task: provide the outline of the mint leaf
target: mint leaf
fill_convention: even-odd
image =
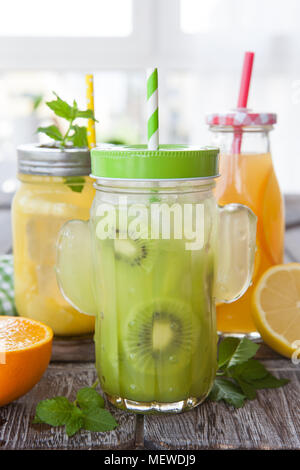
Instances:
[[[92,407],[83,411],[84,420],[83,425],[84,429],[91,431],[96,431],[101,432],[110,431],[116,428],[118,424],[114,418],[108,410],[101,408],[96,407]]]
[[[73,436],[75,434],[82,428],[84,420],[82,411],[77,407],[75,405],[71,412],[69,417],[66,422],[66,432],[69,437]]]
[[[64,180],[65,184],[73,191],[76,192],[81,193],[84,187],[85,181],[84,177],[78,176],[71,176],[69,177],[65,177]]]
[[[235,380],[240,387],[246,398],[252,400],[256,398],[256,388],[251,384],[243,380],[242,378],[238,377]]]
[[[73,103],[73,112],[74,120],[78,115],[78,106],[76,101],[74,98]]]
[[[72,403],[65,397],[57,397],[50,399],[41,401],[37,406],[36,411],[36,415],[33,421],[35,423],[45,423],[54,426],[60,426],[65,425],[66,434],[71,437],[78,432],[81,428],[91,431],[105,432],[110,431],[116,428],[118,424],[114,418],[108,410],[104,409],[104,399],[95,389],[99,382],[98,378],[91,387],[85,387],[77,391],[76,400]]]
[[[255,382],[257,379],[261,379],[268,375],[268,372],[264,366],[256,360],[250,358],[248,361],[238,365],[229,369],[226,374],[233,378],[236,381],[247,398],[251,400],[256,398],[256,389]]]
[[[230,368],[229,372],[229,376],[237,380],[239,384],[242,382],[247,383],[256,389],[271,388],[276,388],[284,385],[290,381],[286,379],[278,379],[271,374],[259,361],[253,359],[249,359],[248,361],[240,365]]]
[[[98,122],[95,118],[94,115],[93,111],[89,109],[83,111],[82,110],[78,110],[77,113],[77,117],[80,118],[92,119],[93,121]]]
[[[213,401],[218,401],[222,400],[231,405],[237,408],[242,407],[244,403],[246,396],[242,392],[239,386],[232,382],[231,380],[223,378],[216,378],[212,389],[209,395],[209,399]]]
[[[43,95],[34,95],[33,98],[33,110],[36,110],[38,108],[42,101],[43,97]]]
[[[56,99],[54,100],[46,102],[47,106],[58,116],[67,120],[69,124],[66,132],[64,136],[60,133],[59,129],[55,126],[42,127],[38,128],[38,132],[42,132],[59,143],[61,148],[64,148],[68,142],[72,143],[74,147],[82,148],[83,147],[88,147],[87,131],[86,127],[74,124],[74,121],[78,118],[91,119],[97,122],[91,109],[83,110],[79,110],[76,100],[73,100],[73,105],[68,104],[67,102],[63,100],[54,92]]]
[[[56,97],[56,100],[46,102],[46,105],[58,116],[64,118],[69,121],[73,121],[76,117],[77,106],[75,107],[70,106],[67,102],[63,100],[54,92],[53,92]]]
[[[234,377],[238,376],[247,381],[258,380],[256,379],[261,379],[269,374],[269,373],[262,363],[254,359],[250,359],[246,362],[238,365],[233,368],[230,369],[230,375]]]
[[[230,337],[228,337],[221,341],[219,345],[218,356],[218,367],[221,368],[226,364],[228,363],[230,359],[233,355],[240,341],[238,338]]]
[[[282,386],[290,381],[286,379],[278,379],[271,374],[260,362],[252,358],[258,350],[259,346],[246,338],[240,340],[233,337],[229,337],[222,341],[219,346],[218,359],[218,367],[217,376],[210,394],[208,398],[214,401],[218,401],[222,400],[236,407],[242,407],[246,398],[250,400],[256,398],[256,391],[265,388],[274,388]]]
[[[290,382],[289,381],[288,379],[278,379],[270,373],[267,373],[269,374],[265,377],[251,382],[256,389],[273,388],[277,388],[285,385]]]
[[[57,141],[61,142],[63,139],[63,137],[59,129],[54,125],[50,125],[52,126],[44,127],[39,127],[37,130],[38,133],[43,133],[47,135],[49,137]]]
[[[72,135],[68,136],[67,140],[72,142],[75,148],[76,147],[80,147],[78,148],[87,147],[88,145],[87,135],[87,131],[86,127],[75,125],[74,125],[70,128],[74,131]]]
[[[90,387],[86,387],[81,389],[77,392],[77,397],[76,399],[77,403],[83,410],[87,410],[91,408],[99,407],[100,408],[104,408],[105,403],[103,398],[94,388]]]
[[[61,426],[66,424],[72,413],[75,406],[71,403],[70,403],[66,397],[60,396],[62,397],[58,397],[41,401],[37,406],[36,411],[35,422],[42,422],[54,426]]]
[[[227,338],[221,342],[219,350],[219,363],[219,367],[224,367],[225,365],[227,369],[243,363],[254,356],[259,348],[259,346],[250,340],[245,337],[242,339],[236,341],[236,338]],[[225,341],[225,345],[223,344]],[[221,362],[222,366],[220,366]]]

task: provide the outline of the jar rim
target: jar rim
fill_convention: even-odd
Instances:
[[[249,132],[250,133],[269,132],[273,130],[275,126],[268,124],[270,125],[256,125],[246,126],[248,125],[242,126],[223,125],[219,124],[210,124],[209,126],[209,130],[214,131],[224,132],[241,133],[245,133]]]
[[[146,180],[137,179],[133,180],[126,179],[106,178],[101,178],[97,177],[93,185],[96,190],[101,192],[102,191],[108,192],[148,194],[154,191],[159,193],[162,192],[170,192],[175,193],[179,191],[187,192],[210,191],[215,187],[216,182],[215,177],[205,178],[196,178],[176,179]]]
[[[86,176],[90,174],[91,169],[90,156],[90,152],[88,148],[79,148],[69,147],[61,149],[61,148],[53,146],[45,146],[38,144],[26,144],[22,145],[17,148],[18,162],[18,172],[21,174],[26,174],[52,176]]]
[[[89,176],[97,181],[104,181],[113,182],[111,181],[128,182],[155,183],[166,182],[164,183],[171,182],[178,183],[182,182],[193,181],[199,181],[213,180],[216,178],[220,177],[220,176],[219,172],[218,174],[211,176],[200,177],[180,178],[163,178],[157,179],[149,178],[145,179],[139,178],[122,178],[104,177],[96,176],[92,174],[89,175]]]

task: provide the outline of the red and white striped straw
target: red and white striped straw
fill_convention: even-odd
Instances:
[[[254,59],[254,52],[245,52],[241,80],[237,108],[247,108],[247,106],[250,84],[251,80],[253,63]],[[240,154],[241,150],[242,138],[242,131],[240,130],[239,132],[235,132],[232,147],[232,152],[235,154]]]

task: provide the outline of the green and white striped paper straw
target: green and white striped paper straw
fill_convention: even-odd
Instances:
[[[148,150],[158,150],[159,142],[159,129],[158,106],[158,75],[157,68],[147,70],[147,102],[148,124]]]

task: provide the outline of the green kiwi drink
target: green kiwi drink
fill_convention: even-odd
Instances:
[[[227,301],[238,297],[251,280],[255,245],[255,216],[244,206],[229,206],[219,210],[213,195],[214,181],[218,173],[218,149],[212,148],[195,149],[182,147],[160,146],[159,151],[148,151],[144,146],[92,149],[92,168],[96,191],[89,222],[71,221],[62,228],[58,242],[57,274],[60,287],[65,297],[82,312],[96,316],[95,342],[97,370],[102,389],[115,406],[135,412],[179,412],[192,408],[203,401],[211,389],[216,372],[217,352],[217,338],[215,314],[215,298],[219,291]],[[228,282],[235,270],[239,281]],[[230,256],[218,256],[225,248]],[[230,255],[233,251],[238,253],[237,260]],[[230,283],[230,295],[225,294]]]
[[[96,363],[102,386],[110,396],[117,396],[135,401],[171,403],[190,399],[203,399],[209,390],[215,373],[216,349],[215,315],[212,294],[214,274],[214,247],[213,234],[211,229],[213,214],[206,186],[199,191],[199,183],[192,193],[190,188],[181,188],[183,201],[176,206],[184,212],[184,204],[196,205],[201,203],[205,209],[208,229],[204,231],[204,243],[200,250],[186,250],[187,239],[175,239],[172,226],[169,239],[161,239],[142,238],[139,233],[131,234],[129,229],[127,239],[120,239],[121,231],[117,227],[115,239],[100,239],[97,235],[97,228],[101,218],[92,216],[92,231],[96,234],[92,238],[92,252],[99,268],[96,273],[97,281],[101,287],[98,300],[101,313],[98,317],[95,337],[96,349]],[[151,206],[151,191],[148,195],[139,194],[139,205],[142,198],[150,220]],[[168,194],[169,189],[159,192],[167,207],[172,207],[174,194]],[[99,190],[94,203],[92,214],[97,213],[97,209],[101,204],[102,196]],[[136,196],[127,195],[128,209],[137,203]],[[142,226],[140,232],[144,236],[147,227]],[[116,206],[116,215],[120,210]],[[205,193],[208,200],[202,197]]]

